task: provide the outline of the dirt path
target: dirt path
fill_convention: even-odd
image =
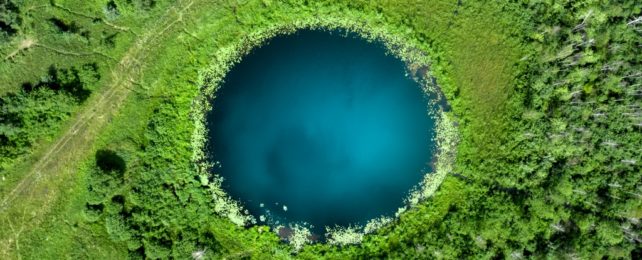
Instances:
[[[57,184],[74,174],[81,161],[87,157],[92,148],[96,135],[119,109],[130,92],[134,83],[141,76],[142,69],[140,61],[144,61],[148,54],[154,51],[160,40],[173,26],[182,21],[184,15],[193,5],[194,1],[180,1],[173,7],[168,9],[147,32],[141,35],[118,63],[111,71],[111,83],[104,87],[101,92],[90,99],[84,110],[76,115],[70,128],[52,144],[15,186],[0,202],[0,226],[9,227],[20,232],[0,232],[0,258],[11,259],[14,254],[13,250],[19,250],[18,241],[21,231],[30,229],[40,224],[57,198]]]

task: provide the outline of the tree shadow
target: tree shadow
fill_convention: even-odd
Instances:
[[[99,168],[104,172],[111,172],[121,174],[125,172],[126,168],[126,163],[124,159],[115,152],[111,150],[102,149],[102,150],[97,151],[95,156],[96,158],[96,163]]]
[[[84,101],[91,95],[91,85],[100,79],[98,72],[98,66],[94,63],[89,63],[81,66],[61,69],[53,65],[49,67],[47,75],[33,85],[31,82],[26,82],[22,84],[22,90],[28,93],[40,88],[47,88],[56,91],[64,91],[76,99],[80,102]]]

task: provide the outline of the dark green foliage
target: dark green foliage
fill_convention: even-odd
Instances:
[[[82,66],[62,69],[51,66],[48,74],[36,83],[24,83],[21,90],[16,93],[10,93],[0,97],[0,151],[3,156],[0,159],[0,172],[10,165],[14,159],[30,150],[33,144],[42,138],[49,136],[57,130],[64,119],[68,118],[77,106],[87,99],[99,78],[97,64],[86,64]]]
[[[117,4],[112,0],[108,2],[107,3],[104,10],[106,16],[108,20],[112,20],[117,19],[120,14]]]
[[[157,1],[155,0],[125,0],[126,4],[127,4],[139,10],[146,11],[148,11],[156,7]]]
[[[145,155],[135,164],[138,166],[124,169],[125,160],[115,152],[108,150],[99,150],[96,154],[96,170],[92,173],[89,186],[91,201],[86,210],[101,215],[107,231],[114,240],[126,242],[132,256],[144,256],[148,258],[161,258],[188,255],[197,250],[196,245],[213,250],[219,247],[216,239],[211,233],[211,224],[217,217],[207,211],[212,205],[206,191],[200,188],[200,182],[191,176],[189,167],[183,168],[187,161],[176,155],[189,151],[180,143],[186,141],[166,136],[172,131],[180,131],[180,126],[169,126],[170,119],[177,115],[172,103],[161,104],[154,114],[153,120],[148,124],[146,138]],[[169,161],[177,166],[166,166]],[[105,205],[103,210],[101,205]]]
[[[108,149],[101,149],[96,152],[94,157],[95,165],[91,170],[89,188],[94,199],[91,200],[91,204],[94,205],[106,203],[112,201],[122,204],[124,200],[122,196],[118,195],[123,188],[123,184],[125,181],[127,169],[127,162],[120,152]]]
[[[100,76],[98,73],[98,66],[94,62],[89,64],[85,64],[79,67],[73,67],[66,69],[59,69],[53,66],[50,67],[48,74],[39,81],[34,84],[30,83],[24,83],[22,87],[24,91],[28,93],[36,89],[45,88],[64,93],[76,99],[79,103],[82,102],[88,98],[94,88],[95,83],[100,80]]]
[[[32,144],[37,141],[38,137],[42,137],[47,132],[43,132],[51,129],[58,125],[60,121],[68,117],[73,110],[75,102],[70,96],[63,94],[58,94],[53,90],[46,88],[39,88],[28,92],[24,91],[17,93],[8,94],[0,98],[0,150],[3,156],[0,159],[0,170],[3,170],[11,160],[28,151]]]
[[[89,42],[90,38],[90,32],[79,25],[74,21],[66,21],[59,18],[50,18],[49,21],[53,27],[58,33],[67,34],[75,34],[82,37]]]
[[[20,16],[20,10],[18,6],[13,0],[0,0],[0,44],[1,44],[7,41],[12,37],[17,34],[20,29],[21,24],[22,20]]]

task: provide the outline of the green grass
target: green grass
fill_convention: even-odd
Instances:
[[[625,161],[642,158],[636,146],[642,139],[633,108],[641,103],[632,90],[618,87],[622,82],[633,86],[641,81],[626,74],[640,68],[641,52],[634,48],[642,39],[627,22],[641,13],[641,4],[626,3],[626,8],[584,2],[570,3],[506,2],[428,1],[178,1],[174,3],[157,2],[153,9],[141,8],[150,1],[114,1],[121,15],[110,21],[103,1],[56,1],[52,4],[27,1],[20,5],[23,18],[18,34],[0,46],[1,57],[13,56],[0,64],[0,95],[17,92],[25,82],[38,82],[51,65],[66,67],[92,62],[98,64],[101,77],[88,100],[74,107],[70,116],[40,134],[28,152],[16,158],[0,184],[0,199],[11,201],[0,210],[0,258],[54,259],[63,258],[189,258],[192,252],[205,249],[207,258],[373,258],[494,258],[528,256],[556,258],[607,256],[628,258],[640,253],[639,243],[629,239],[640,232],[639,220],[642,216],[639,164]],[[342,20],[384,29],[417,46],[432,59],[431,71],[452,107],[461,134],[455,172],[447,177],[436,194],[356,246],[338,247],[315,243],[292,256],[292,248],[261,227],[243,228],[216,214],[214,196],[200,182],[192,159],[193,101],[201,89],[199,75],[212,65],[222,71],[227,65],[221,58],[243,44],[248,35],[274,25],[319,19]],[[96,151],[111,150],[126,162],[126,170],[119,176],[96,167]],[[571,56],[554,58],[570,44],[581,42],[583,33],[597,40],[595,46],[571,49]],[[75,22],[79,29],[61,32],[48,21],[54,17],[68,24]],[[574,30],[590,9],[597,19],[588,21],[585,30]],[[626,62],[622,69],[604,74],[602,67],[617,61]],[[576,90],[582,91],[581,107],[569,105]],[[599,121],[598,111],[608,112],[609,121]],[[570,65],[575,54],[583,55],[578,64]],[[605,141],[616,141],[618,149],[609,149]],[[618,43],[623,53],[608,51]],[[105,39],[117,32],[113,42]]]

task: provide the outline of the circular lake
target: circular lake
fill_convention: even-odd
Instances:
[[[211,170],[224,178],[223,188],[255,216],[259,224],[282,225],[305,222],[313,226],[311,232],[323,235],[325,226],[364,224],[370,219],[382,216],[393,216],[413,187],[420,183],[425,173],[431,171],[430,164],[434,150],[433,140],[435,123],[428,111],[433,108],[418,83],[406,75],[404,62],[388,54],[383,44],[370,42],[351,34],[311,30],[303,30],[291,35],[275,37],[261,47],[256,48],[228,73],[213,102],[213,109],[207,115],[209,138],[207,147],[209,159],[219,163]]]

